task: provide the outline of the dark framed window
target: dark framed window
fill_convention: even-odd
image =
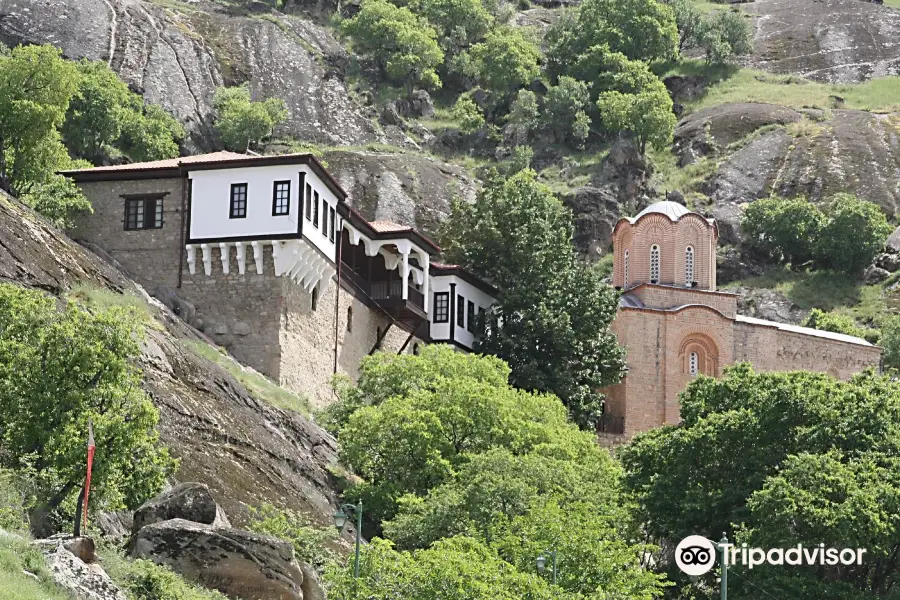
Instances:
[[[335,232],[336,216],[336,212],[334,208],[329,208],[329,240],[333,243],[335,240]]]
[[[466,327],[469,332],[474,333],[475,329],[476,321],[476,306],[473,301],[468,301],[467,320],[467,327]]]
[[[231,184],[230,218],[246,218],[247,212],[247,202],[248,184],[245,183]]]
[[[304,198],[306,220],[311,220],[312,216],[312,189],[310,184],[306,184],[305,189],[305,200]]]
[[[434,295],[434,323],[447,323],[449,320],[449,292],[436,292]]]
[[[161,229],[163,225],[163,197],[157,197],[155,198],[127,198],[125,204],[125,230]]]
[[[273,201],[272,216],[280,216],[289,215],[291,191],[291,181],[276,181],[273,185]]]
[[[458,327],[465,328],[465,298],[461,295],[457,295],[456,316],[456,323]]]
[[[322,196],[322,232],[323,236],[328,237],[328,225],[327,221],[329,213],[328,205],[326,199]]]
[[[318,229],[319,219],[319,195],[317,191],[313,191],[313,227]]]

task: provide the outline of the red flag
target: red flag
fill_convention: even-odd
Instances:
[[[85,488],[83,512],[84,530],[86,532],[87,526],[88,504],[91,480],[92,466],[96,447],[93,432],[91,420],[89,418],[89,436],[87,454],[87,471]]]

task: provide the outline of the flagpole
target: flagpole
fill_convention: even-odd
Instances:
[[[92,470],[92,465],[96,448],[91,420],[89,418],[89,436],[87,452],[87,462],[86,481],[84,491],[83,514],[83,529],[86,534],[87,528],[88,507]]]

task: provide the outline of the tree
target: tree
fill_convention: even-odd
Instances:
[[[391,357],[390,362],[374,358],[366,358],[361,365],[361,390],[350,394],[347,401],[358,408],[351,412],[339,429],[342,462],[353,469],[364,481],[347,492],[351,498],[363,498],[369,516],[379,521],[391,518],[396,512],[398,499],[405,494],[423,495],[449,478],[467,459],[467,455],[499,446],[508,447],[517,452],[525,452],[539,444],[548,443],[559,429],[567,427],[565,410],[556,398],[514,389],[507,384],[509,368],[498,358],[460,355],[447,345],[425,348],[419,357]],[[395,385],[398,375],[408,373],[413,365],[421,366],[422,373],[403,385]],[[373,388],[371,395],[364,392]]]
[[[882,357],[884,369],[896,370],[900,370],[900,317],[894,316],[887,319],[882,325],[880,343],[884,350]]]
[[[744,235],[745,243],[755,250],[776,260],[789,263],[796,266],[813,260],[816,255],[815,243],[822,235],[822,229],[826,221],[825,217],[817,207],[803,198],[787,200],[775,196],[755,201],[746,208],[741,223],[741,229]]]
[[[168,113],[157,105],[148,104],[143,106],[143,112],[136,111],[127,115],[122,127],[122,132],[117,144],[118,148],[135,161],[152,161],[179,156],[179,143],[185,136],[184,128]],[[283,111],[279,100],[269,101],[268,114],[276,123],[283,120]]]
[[[561,76],[557,85],[549,86],[544,99],[544,118],[546,126],[552,131],[557,141],[569,141],[576,145],[580,145],[588,137],[584,127],[576,126],[586,118],[588,126],[590,121],[585,112],[589,102],[588,85],[569,76]]]
[[[836,313],[828,313],[814,307],[803,322],[803,326],[836,333],[859,337],[868,337],[865,329],[858,326],[853,318],[847,315]]]
[[[43,215],[60,228],[68,228],[73,226],[77,215],[84,213],[93,213],[91,203],[84,195],[81,189],[70,179],[57,174],[42,183],[26,183],[23,188],[19,199],[24,203]]]
[[[528,141],[528,136],[539,126],[539,110],[536,93],[523,89],[518,91],[516,98],[511,105],[505,128],[506,135],[512,139],[515,145],[525,145]]]
[[[26,181],[39,183],[56,170],[65,156],[57,131],[64,121],[67,109],[78,85],[78,72],[74,64],[63,60],[60,51],[50,46],[20,46],[5,54],[0,54],[0,188],[13,192]]]
[[[465,50],[486,34],[492,25],[494,20],[493,16],[485,7],[481,0],[414,0],[408,5],[411,11],[427,19],[437,32],[441,49],[448,55],[454,55]]]
[[[692,0],[675,0],[671,5],[674,13],[677,27],[679,34],[679,51],[682,51],[700,46],[702,41],[701,37],[703,29],[703,15]]]
[[[697,37],[699,44],[706,51],[707,63],[721,64],[728,61],[731,57],[745,55],[751,53],[753,49],[753,28],[748,18],[739,10],[725,10],[715,12],[705,17],[700,24],[699,31]]]
[[[845,383],[818,372],[755,373],[749,365],[741,364],[728,368],[721,380],[700,376],[691,382],[681,396],[681,424],[663,427],[638,436],[618,453],[626,470],[625,485],[635,494],[640,518],[652,540],[675,543],[690,533],[716,539],[726,530],[739,543],[766,548],[813,546],[867,548],[870,552],[862,566],[779,569],[780,579],[763,569],[739,570],[734,581],[736,597],[758,597],[758,591],[746,586],[745,579],[777,597],[806,598],[844,598],[881,596],[885,586],[899,576],[896,554],[900,549],[900,519],[896,508],[900,495],[897,463],[900,435],[896,416],[900,410],[900,383],[866,372]],[[825,591],[802,596],[787,592],[798,589]],[[841,594],[849,587],[853,593]]]
[[[62,130],[63,139],[68,149],[75,155],[97,163],[105,156],[104,148],[116,142],[121,134],[123,121],[128,113],[136,109],[135,102],[136,97],[127,86],[109,67],[105,62],[84,59],[78,63],[79,79],[78,90],[70,104]]]
[[[501,291],[497,302],[488,312],[484,328],[476,342],[476,350],[497,356],[510,363],[512,384],[523,389],[551,392],[563,400],[578,423],[586,427],[599,418],[603,398],[595,390],[618,382],[624,369],[623,354],[609,328],[618,304],[617,294],[599,275],[576,259],[572,239],[573,231],[571,214],[546,186],[537,182],[534,171],[525,170],[506,180],[490,179],[474,203],[455,202],[443,233],[448,258],[494,283]]]
[[[244,151],[257,144],[272,135],[274,129],[287,115],[283,99],[270,98],[263,101],[252,101],[248,85],[238,87],[217,89],[213,104],[216,113],[214,124],[221,135],[226,148],[237,151]]]
[[[408,85],[420,85],[426,88],[440,88],[441,82],[434,68],[443,63],[444,55],[436,40],[438,35],[427,20],[416,15],[407,8],[397,6],[385,0],[365,0],[359,13],[351,19],[343,22],[341,27],[344,34],[352,38],[354,50],[359,54],[371,57],[388,80]]]
[[[503,97],[507,97],[521,87],[529,83],[540,74],[539,63],[540,51],[534,41],[528,38],[521,28],[505,26],[496,28],[489,32],[483,41],[473,46],[469,52],[470,59],[468,65],[469,72],[482,87]]]
[[[581,56],[596,46],[605,46],[614,52],[622,53],[629,59],[647,62],[672,59],[677,55],[678,33],[675,16],[670,6],[654,0],[585,0],[574,13],[561,19],[549,31],[546,38],[548,44],[547,59],[548,71],[553,79],[564,74],[572,74],[569,70]]]
[[[466,134],[471,134],[480,130],[485,125],[485,118],[481,111],[469,95],[464,94],[459,96],[451,110],[452,117],[460,124],[460,131]]]
[[[616,91],[628,94],[637,94],[651,90],[661,82],[644,61],[629,59],[624,53],[611,51],[606,44],[589,48],[569,69],[572,76],[588,85],[591,99],[595,102],[601,93],[607,91]]]
[[[830,268],[849,274],[858,273],[871,263],[875,256],[884,246],[885,241],[893,229],[878,205],[860,199],[850,194],[836,194],[828,205],[828,218],[822,229],[821,234],[816,240],[816,250],[820,260]]]
[[[638,93],[624,93],[616,91],[603,92],[599,95],[597,106],[604,126],[611,131],[628,132],[636,138],[641,153],[645,152],[648,143],[659,149],[665,148],[671,141],[676,122],[671,98],[662,82],[657,80],[653,85]]]
[[[42,520],[49,511],[71,510],[84,478],[85,447],[89,419],[93,425],[97,448],[91,499],[106,510],[135,507],[160,490],[175,464],[164,447],[160,446],[157,430],[158,412],[140,387],[140,372],[133,366],[140,354],[138,330],[134,317],[120,308],[90,312],[73,302],[60,312],[54,298],[10,285],[0,285],[0,413],[4,417],[0,436],[0,465],[29,474],[45,503],[32,512],[33,528],[42,529]]]

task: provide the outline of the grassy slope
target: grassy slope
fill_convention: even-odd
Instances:
[[[56,587],[50,580],[43,558],[37,550],[30,545],[28,541],[0,535],[0,598],[20,600],[72,600],[70,595]],[[25,570],[32,575],[26,574]]]

